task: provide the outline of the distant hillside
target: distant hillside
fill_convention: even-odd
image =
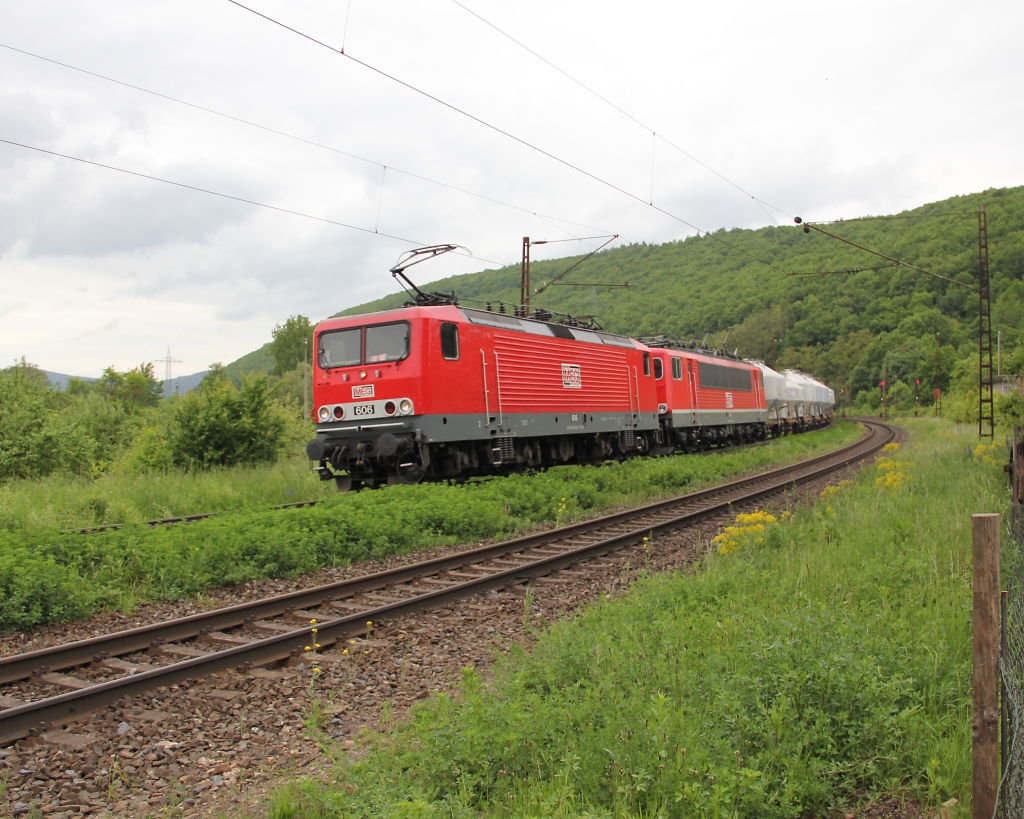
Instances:
[[[270,353],[271,344],[268,342],[258,349],[245,355],[225,366],[224,370],[226,375],[236,384],[240,384],[242,375],[262,374],[268,374],[273,370],[275,362]]]
[[[206,370],[198,373],[180,376],[173,376],[170,383],[164,383],[164,390],[163,395],[168,396],[176,393],[183,395],[196,388],[201,383],[207,372]]]
[[[176,392],[183,395],[195,388],[199,385],[206,374],[206,370],[198,373],[173,377],[170,384],[165,386],[164,395],[168,396]],[[72,379],[89,383],[94,383],[100,379],[89,377],[81,377],[47,371],[44,371],[47,378],[52,385],[60,390],[66,389],[68,381]]]
[[[768,359],[774,342],[777,367],[799,367],[853,393],[877,387],[884,364],[889,366],[890,382],[920,380],[928,394],[935,383],[945,388],[977,348],[978,296],[973,290],[978,268],[978,207],[986,207],[992,284],[993,330],[1002,330],[1004,351],[1015,349],[1024,335],[1024,188],[1010,188],[951,198],[896,215],[821,225],[830,233],[968,287],[892,263],[823,234],[791,225],[753,230],[732,230],[659,245],[634,244],[602,252],[573,270],[563,281],[631,285],[631,289],[554,286],[532,300],[532,306],[579,315],[595,315],[607,330],[638,336],[660,334],[699,339],[708,334],[745,357]],[[518,302],[519,265],[419,285],[424,290],[455,291],[461,302]],[[534,263],[531,270],[534,290],[559,274],[579,257]],[[398,307],[406,299],[401,293],[339,312],[346,315]],[[261,355],[270,369],[266,347],[230,365],[255,366]]]
[[[82,377],[47,371],[43,371],[50,383],[59,390],[64,390],[69,380],[74,379],[90,383],[96,382],[98,378]]]

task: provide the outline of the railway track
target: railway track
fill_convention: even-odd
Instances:
[[[864,422],[868,432],[858,442],[833,453],[734,482],[616,514],[387,571],[156,624],[0,659],[0,746],[79,718],[128,696],[230,669],[247,669],[309,659],[319,664],[349,661],[342,653],[349,641],[372,637],[373,624],[402,615],[444,606],[458,599],[524,582],[628,546],[647,536],[681,527],[754,504],[779,491],[821,477],[874,454],[895,437],[895,429],[876,422]]]
[[[217,516],[216,512],[198,514],[146,520],[141,523],[155,529],[158,526],[168,526],[176,524],[187,524]],[[131,524],[123,523],[112,523],[86,527],[73,528],[60,530],[58,534],[94,534],[106,531],[115,531]],[[276,510],[317,506],[318,500],[307,500],[273,506],[269,509]]]

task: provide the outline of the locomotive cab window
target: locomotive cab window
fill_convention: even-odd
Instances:
[[[318,361],[321,367],[325,369],[357,365],[361,363],[362,328],[321,333],[319,340]]]
[[[643,365],[644,375],[648,377],[650,376],[651,372],[650,354],[644,351],[643,356]]]
[[[324,369],[329,369],[364,364],[397,361],[405,358],[409,355],[410,327],[406,321],[392,324],[374,325],[366,327],[324,332],[319,336],[318,363]]]
[[[655,356],[653,363],[654,371],[654,375],[656,380],[661,380],[664,374],[663,369],[663,363],[661,359]]]
[[[393,361],[404,359],[409,353],[409,340],[410,328],[408,323],[400,323],[370,326],[366,328],[365,355],[365,364]]]
[[[682,380],[682,359],[674,357],[671,359],[672,365],[672,376],[673,380]]]
[[[441,351],[443,359],[452,360],[458,360],[459,356],[459,349],[458,328],[457,324],[444,322],[440,326]]]

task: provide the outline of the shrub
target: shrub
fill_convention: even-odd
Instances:
[[[23,360],[18,364],[0,372],[0,479],[41,477],[62,469],[78,473],[89,472],[97,444],[90,436],[82,421],[71,413],[62,413],[58,394],[51,388],[44,373]]]
[[[276,460],[280,451],[286,425],[283,411],[270,397],[267,378],[244,379],[240,390],[225,380],[218,380],[202,390],[189,393],[177,407],[170,437],[170,451],[175,464],[189,468],[272,462]]]
[[[74,619],[91,611],[94,601],[76,571],[58,564],[52,557],[40,556],[20,545],[12,547],[0,540],[0,625],[6,629],[31,627],[41,622]]]

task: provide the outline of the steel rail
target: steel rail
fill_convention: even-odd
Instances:
[[[753,502],[789,486],[814,479],[875,453],[896,435],[893,428],[868,421],[869,434],[856,443],[826,455],[746,479],[574,525],[393,570],[154,625],[0,659],[0,680],[23,679],[49,671],[151,648],[166,643],[343,598],[517,553],[598,530],[646,521],[590,543],[447,587],[317,623],[316,639],[323,647],[366,633],[368,619],[373,622],[436,607],[478,593],[515,584],[618,549],[651,533],[667,531],[732,509],[735,504]],[[133,694],[238,667],[245,668],[284,660],[302,653],[303,645],[310,643],[309,625],[295,630],[55,696],[0,711],[0,745],[7,744],[46,725],[67,722]],[[663,517],[672,507],[702,501],[718,496],[716,503]]]
[[[218,516],[217,512],[212,512],[141,521],[141,525],[148,525],[151,529],[161,525],[166,526],[180,523],[187,524]],[[57,534],[95,534],[100,532],[117,530],[135,524],[123,523],[111,523],[86,527],[72,528],[59,530]],[[319,502],[316,500],[307,500],[272,506],[270,510],[279,510],[314,506]]]

